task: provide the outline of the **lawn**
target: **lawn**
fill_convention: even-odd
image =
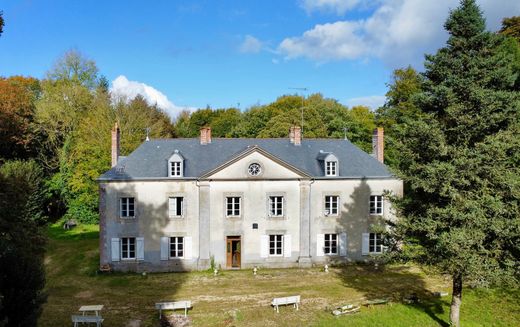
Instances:
[[[437,298],[430,295],[430,291],[449,291],[450,280],[437,275],[429,274],[415,266],[393,266],[376,269],[372,266],[355,265],[331,269],[328,274],[317,268],[309,269],[260,269],[256,277],[250,270],[226,271],[215,277],[209,272],[149,274],[145,276],[134,274],[118,274],[97,275],[96,271],[98,264],[98,237],[97,226],[81,226],[70,231],[63,231],[59,225],[49,227],[49,239],[46,261],[48,300],[44,307],[39,326],[71,326],[70,315],[76,313],[80,305],[103,304],[105,308],[102,313],[105,318],[104,327],[124,327],[130,320],[141,320],[141,326],[158,326],[158,316],[153,304],[159,300],[191,299],[195,307],[189,313],[194,326],[422,326],[447,326],[450,297]],[[464,292],[462,310],[462,326],[520,326],[520,290],[477,290],[468,289]],[[381,297],[390,297],[393,301],[388,305],[369,308],[363,307],[360,313],[350,316],[333,317],[330,313],[333,307]],[[285,296],[301,294],[302,302],[300,311],[296,311],[291,307],[283,307],[277,315],[268,304],[273,297]],[[401,298],[415,292],[421,301],[415,304],[404,304]]]

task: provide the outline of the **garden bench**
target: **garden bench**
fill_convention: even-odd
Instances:
[[[74,327],[78,327],[79,322],[80,323],[84,324],[86,323],[90,324],[91,323],[95,323],[97,327],[100,327],[102,323],[104,320],[101,316],[91,315],[72,315],[72,322],[74,323]]]
[[[187,310],[192,307],[191,301],[177,301],[175,302],[163,302],[157,303],[155,304],[155,308],[159,310],[159,318],[163,317],[162,316],[162,310],[169,310],[184,309],[184,316],[187,316]]]
[[[271,304],[278,314],[279,310],[279,306],[282,305],[288,305],[292,304],[298,311],[299,307],[298,306],[300,302],[300,295],[296,295],[298,296],[291,296],[287,297],[275,298],[272,300]]]

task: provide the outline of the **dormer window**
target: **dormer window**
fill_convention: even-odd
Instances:
[[[325,175],[328,176],[337,176],[337,161],[325,161]]]
[[[168,161],[168,165],[169,177],[183,177],[183,172],[184,168],[183,165],[184,159],[180,154],[178,150],[175,150],[173,155],[172,155]]]

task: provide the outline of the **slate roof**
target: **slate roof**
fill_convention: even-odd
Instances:
[[[347,140],[333,139],[303,139],[301,146],[296,146],[286,139],[213,138],[211,144],[201,145],[198,137],[189,139],[156,139],[144,142],[133,152],[122,160],[120,159],[117,166],[100,176],[99,181],[114,180],[152,179],[168,178],[168,160],[177,149],[184,158],[184,178],[197,178],[231,160],[251,147],[256,146],[287,163],[315,178],[389,178],[393,176],[386,167],[370,155],[360,149]],[[324,177],[323,162],[317,159],[324,154],[319,151],[333,153],[338,159],[339,177]]]

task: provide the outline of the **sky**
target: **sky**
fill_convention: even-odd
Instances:
[[[394,69],[411,65],[421,71],[425,53],[434,53],[448,38],[442,26],[450,11],[458,5],[458,0],[350,0],[172,1],[32,0],[0,0],[6,26],[0,40],[0,76],[22,75],[43,78],[55,61],[69,49],[77,49],[86,57],[95,61],[100,71],[110,82],[113,93],[131,98],[141,93],[150,103],[156,103],[174,118],[182,109],[239,107],[245,109],[253,105],[270,103],[283,94],[310,94],[318,92],[349,106],[361,104],[376,108],[383,103],[389,80]],[[488,29],[495,31],[499,29],[502,18],[520,14],[520,0],[477,0],[486,17]]]

